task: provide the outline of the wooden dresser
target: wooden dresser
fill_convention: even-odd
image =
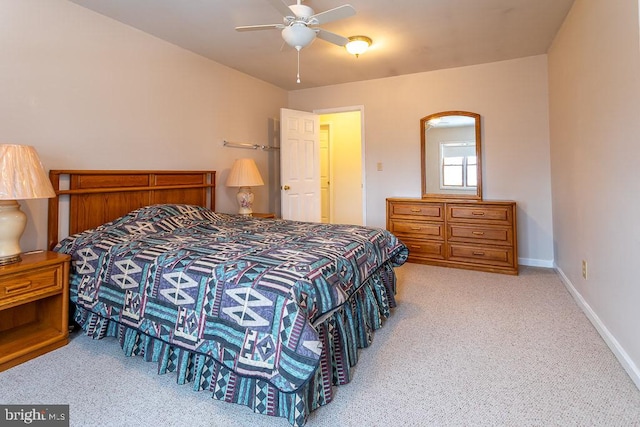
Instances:
[[[387,203],[387,229],[395,234],[410,249],[409,262],[429,264],[518,275],[517,240],[516,203],[512,201],[456,201],[445,199],[426,199],[388,198]]]

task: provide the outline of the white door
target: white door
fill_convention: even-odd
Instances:
[[[320,222],[321,217],[320,178],[319,116],[312,113],[287,109],[281,109],[280,131],[281,202],[281,212],[283,219],[314,222]]]

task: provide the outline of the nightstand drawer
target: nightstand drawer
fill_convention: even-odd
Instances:
[[[30,298],[36,295],[62,289],[62,281],[58,279],[58,267],[48,267],[33,271],[11,275],[4,278],[0,283],[0,306],[10,299],[13,301],[17,298],[24,297]]]

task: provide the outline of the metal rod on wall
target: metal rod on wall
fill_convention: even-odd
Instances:
[[[269,150],[277,150],[281,148],[272,146],[255,144],[237,142],[233,142],[224,140],[223,142],[223,146],[227,147],[238,148],[251,149],[258,150],[256,149]]]

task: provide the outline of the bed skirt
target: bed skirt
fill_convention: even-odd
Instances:
[[[395,307],[396,276],[391,261],[383,265],[360,286],[342,306],[315,325],[323,347],[318,367],[308,381],[295,392],[282,392],[265,380],[238,375],[209,355],[197,353],[171,345],[159,339],[150,337],[141,332],[78,307],[74,318],[88,336],[98,339],[108,336],[117,337],[126,356],[138,355],[149,361],[158,363],[158,374],[176,372],[178,384],[193,383],[193,389],[210,391],[214,399],[245,405],[257,413],[285,418],[294,426],[304,426],[311,411],[333,400],[333,386],[346,384],[351,380],[352,368],[358,362],[358,349],[368,347],[371,343],[374,330],[381,328],[384,320],[390,315],[390,308]]]

